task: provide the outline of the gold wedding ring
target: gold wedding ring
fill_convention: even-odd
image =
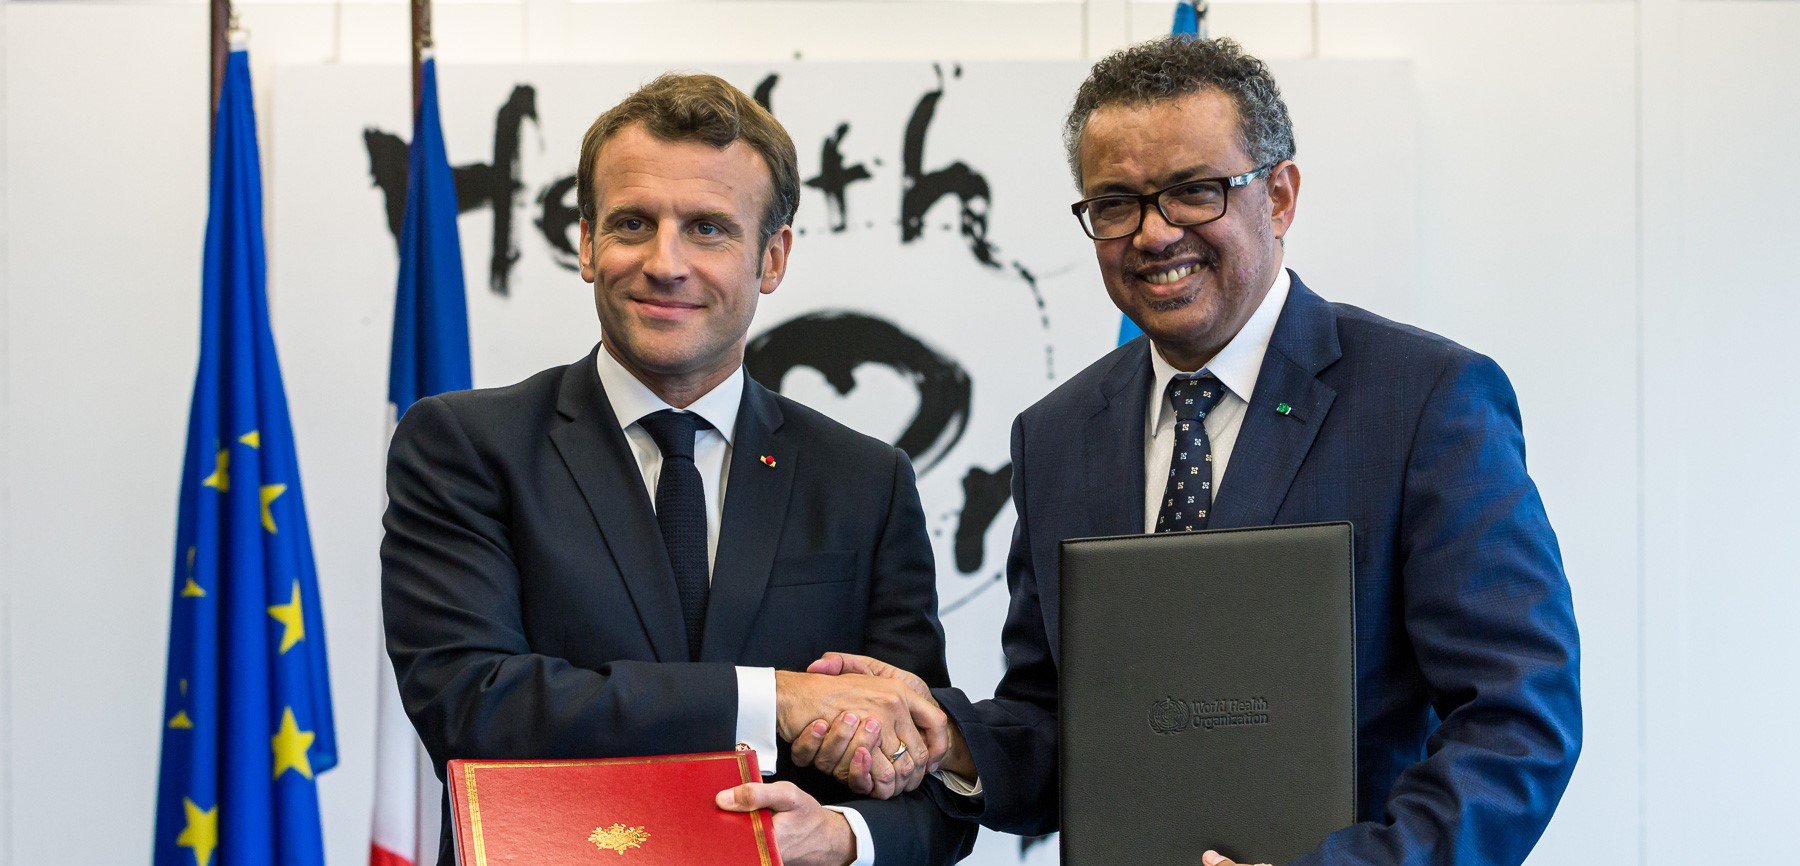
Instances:
[[[897,763],[900,758],[907,754],[908,750],[906,745],[902,743],[897,751],[892,754],[889,758],[891,763]]]

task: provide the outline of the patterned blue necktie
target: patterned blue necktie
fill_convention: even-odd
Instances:
[[[1226,392],[1222,383],[1209,373],[1191,377],[1175,376],[1168,384],[1168,395],[1175,412],[1174,444],[1169,474],[1155,528],[1156,533],[1206,529],[1212,498],[1212,457],[1209,440],[1202,422]]]
[[[691,660],[697,660],[701,645],[709,585],[707,546],[707,515],[702,478],[694,462],[695,438],[698,431],[712,426],[693,413],[661,410],[641,418],[638,423],[652,436],[663,456],[655,498],[656,516],[673,571],[681,605]]]

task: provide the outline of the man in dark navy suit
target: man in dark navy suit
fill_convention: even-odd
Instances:
[[[584,140],[579,167],[582,275],[592,284],[604,340],[589,356],[509,387],[428,397],[406,411],[391,448],[383,547],[383,602],[388,644],[406,709],[440,773],[449,759],[597,757],[753,749],[774,780],[720,791],[717,806],[728,810],[772,809],[778,846],[787,864],[950,863],[967,854],[976,828],[946,815],[917,787],[943,743],[922,738],[913,721],[941,733],[943,713],[889,678],[810,675],[803,668],[827,649],[846,646],[908,666],[936,686],[948,686],[933,559],[911,465],[902,453],[761,387],[743,372],[745,340],[759,296],[776,290],[785,272],[799,190],[793,141],[761,106],[716,76],[667,76],[657,79],[596,120]],[[834,719],[855,747],[834,776],[858,774],[872,798],[855,799],[839,779],[791,762],[778,743]],[[446,832],[439,863],[453,862]]]
[[[1022,414],[1012,428],[1013,496],[1018,518],[1008,568],[1012,602],[1002,636],[1008,669],[992,700],[971,702],[957,689],[931,689],[952,720],[939,800],[947,811],[1002,831],[1038,835],[1057,829],[1058,542],[1073,537],[1346,520],[1355,524],[1360,822],[1332,835],[1298,864],[1518,864],[1536,844],[1569,779],[1581,744],[1577,631],[1555,537],[1526,468],[1520,418],[1511,385],[1493,361],[1445,339],[1318,296],[1282,266],[1282,239],[1294,221],[1300,188],[1289,116],[1267,67],[1230,42],[1174,39],[1131,46],[1100,61],[1078,93],[1065,132],[1082,200],[1074,206],[1115,304],[1146,333],[1086,368]],[[922,694],[928,687],[888,658],[832,653],[813,669],[889,675]],[[831,763],[845,739],[835,734],[796,741],[796,758]],[[1207,866],[1231,862],[1204,851]]]

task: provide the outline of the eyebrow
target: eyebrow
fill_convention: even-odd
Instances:
[[[728,212],[719,210],[710,210],[693,214],[688,217],[688,221],[708,221],[716,223],[722,227],[734,232],[738,231],[740,227],[738,220],[734,215]]]
[[[1224,176],[1218,171],[1205,164],[1196,164],[1153,179],[1150,184],[1150,189],[1160,189],[1189,180]],[[1138,194],[1137,188],[1123,182],[1111,182],[1103,185],[1093,190],[1090,195],[1127,194],[1134,195]]]
[[[742,229],[738,219],[728,211],[714,209],[683,215],[684,222],[709,221],[718,224],[729,232],[739,233]],[[607,221],[622,216],[637,216],[648,219],[648,214],[643,207],[632,204],[621,204],[609,209],[604,216]]]

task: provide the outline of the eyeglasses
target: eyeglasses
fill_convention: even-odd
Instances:
[[[1148,194],[1111,194],[1087,198],[1072,204],[1071,209],[1088,236],[1096,241],[1129,237],[1138,231],[1148,208],[1154,205],[1168,225],[1184,227],[1199,225],[1220,219],[1226,214],[1229,189],[1245,186],[1269,173],[1276,164],[1269,164],[1237,176],[1186,180]]]

